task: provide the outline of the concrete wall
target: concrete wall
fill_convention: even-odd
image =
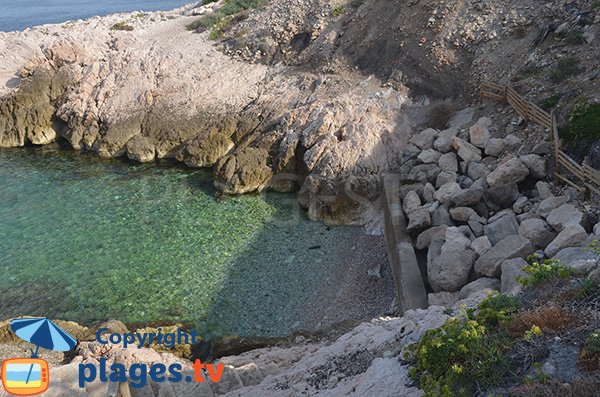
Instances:
[[[399,196],[400,178],[393,174],[387,174],[384,179],[384,199],[383,205],[385,225],[385,235],[389,261],[392,269],[401,311],[403,313],[408,310],[418,308],[424,308],[428,306],[427,294],[413,246],[412,240],[406,229],[407,223],[402,209],[401,200]]]

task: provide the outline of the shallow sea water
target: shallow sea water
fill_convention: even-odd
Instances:
[[[134,164],[119,160],[103,160],[90,154],[46,148],[0,149],[0,319],[24,315],[44,316],[89,324],[109,319],[119,319],[133,326],[182,323],[195,328],[206,336],[235,335],[283,335],[301,329],[308,302],[313,302],[333,286],[352,255],[353,243],[362,230],[352,227],[330,227],[307,219],[298,207],[295,195],[273,193],[217,199],[208,171],[187,169],[173,164]]]
[[[65,22],[70,20],[83,19],[94,16],[122,12],[169,10],[177,8],[194,1],[168,0],[100,0],[94,1],[82,0],[0,0],[0,31],[10,31],[19,30],[43,24]]]

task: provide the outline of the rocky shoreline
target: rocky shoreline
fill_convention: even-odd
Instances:
[[[193,19],[176,12],[149,13],[142,17],[123,14],[58,25],[48,25],[20,32],[0,34],[0,88],[0,148],[46,144],[65,139],[74,149],[92,151],[103,157],[126,157],[143,162],[164,158],[174,158],[192,167],[213,167],[216,188],[227,194],[239,194],[264,190],[297,191],[299,200],[312,219],[340,223],[364,223],[363,212],[377,197],[383,173],[397,166],[398,150],[412,129],[403,109],[409,102],[405,94],[392,88],[383,88],[377,80],[354,73],[319,75],[291,66],[267,66],[236,61],[218,51],[205,38],[184,29]],[[123,20],[132,25],[133,31],[112,30],[113,25]]]

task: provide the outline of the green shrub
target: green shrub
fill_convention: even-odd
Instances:
[[[118,22],[111,26],[110,30],[119,31],[133,31],[134,29],[134,27],[124,22]]]
[[[501,322],[509,319],[519,308],[519,302],[517,298],[513,296],[505,294],[498,294],[494,295],[490,295],[479,304],[476,319],[479,323],[486,325],[497,325]]]
[[[577,297],[578,299],[582,299],[586,298],[590,296],[597,291],[598,287],[598,286],[595,281],[594,281],[590,279],[585,279],[581,284],[578,289],[577,292]]]
[[[575,29],[577,30],[573,30],[562,32],[558,35],[559,38],[564,39],[566,43],[572,45],[576,45],[585,43],[585,41],[583,37],[584,31],[580,29]]]
[[[561,98],[561,94],[556,94],[551,96],[545,100],[540,104],[540,107],[544,110],[548,111],[555,107],[559,102]]]
[[[587,338],[585,342],[585,348],[589,353],[594,354],[600,354],[600,330],[595,330],[597,331],[592,332]]]
[[[204,15],[198,19],[187,25],[187,29],[191,31],[196,31],[200,28],[202,31],[210,29],[221,21],[225,15],[220,12],[215,12]]]
[[[561,265],[559,261],[548,259],[541,263],[533,258],[530,258],[532,262],[530,265],[524,267],[524,271],[529,275],[525,277],[518,277],[518,280],[525,286],[531,285],[532,286],[536,286],[557,278],[567,278],[574,275],[574,270]]]
[[[550,71],[550,77],[553,82],[558,83],[562,82],[565,80],[582,72],[583,70],[580,66],[580,62],[577,58],[572,56],[568,56],[559,60],[556,67]]]
[[[344,7],[342,6],[337,6],[332,9],[331,14],[332,16],[336,17],[340,15],[344,12]]]
[[[407,347],[405,358],[415,364],[410,371],[411,377],[419,382],[427,397],[442,396],[472,396],[480,388],[484,390],[494,387],[509,373],[511,366],[506,354],[509,344],[508,339],[498,334],[489,333],[486,327],[473,319],[467,314],[466,318],[453,318],[448,321],[440,328],[432,330],[426,332],[418,343]]]
[[[580,140],[590,141],[600,139],[600,104],[596,103],[596,104],[583,103],[575,107],[571,114],[571,117],[569,121],[560,131],[561,135],[569,141]]]
[[[264,6],[267,2],[267,0],[225,0],[222,7],[218,11],[211,13],[205,15],[193,22],[187,25],[187,29],[191,31],[205,31],[210,29],[209,38],[214,40],[222,36],[224,29],[235,19],[230,17],[238,14],[245,10],[254,9]]]

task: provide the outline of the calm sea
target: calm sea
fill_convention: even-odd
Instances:
[[[73,20],[87,18],[98,15],[104,15],[121,12],[169,10],[193,2],[193,0],[103,0],[95,1],[79,0],[0,0],[0,31],[7,31],[22,30],[28,27],[51,23],[58,23]]]

